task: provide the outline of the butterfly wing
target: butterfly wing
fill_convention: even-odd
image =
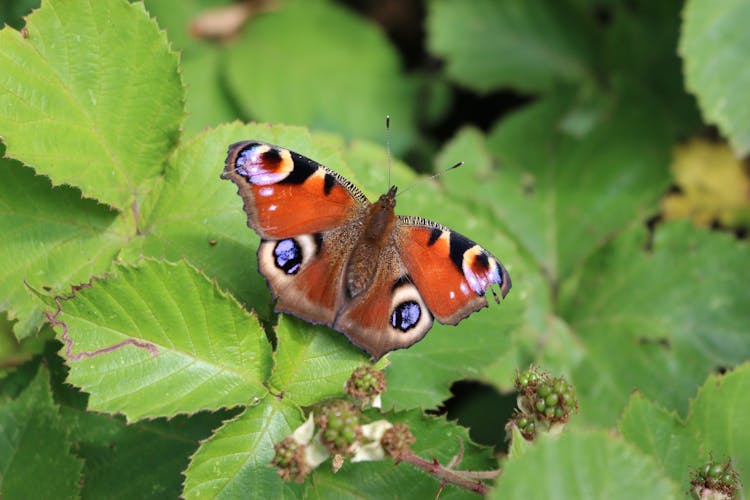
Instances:
[[[506,270],[496,258],[471,240],[437,223],[417,217],[399,217],[397,231],[400,242],[399,249],[401,259],[411,280],[416,286],[430,311],[440,323],[455,325],[473,312],[487,306],[486,290],[494,285],[498,287],[503,299],[511,288],[511,280]]]
[[[244,208],[248,218],[248,223],[262,238],[279,240],[304,234],[315,234],[341,225],[351,218],[356,218],[368,204],[366,197],[350,182],[340,175],[310,159],[289,150],[258,141],[244,141],[233,144],[229,148],[222,177],[235,183],[244,202]]]
[[[340,302],[343,300],[342,291],[343,268],[345,264],[345,257],[333,251],[326,243],[326,233],[314,235],[301,235],[280,240],[262,240],[258,250],[259,270],[266,279],[277,301],[275,311],[290,313],[317,324],[333,325]]]
[[[385,248],[377,263],[377,270],[370,285],[364,292],[345,304],[333,327],[347,336],[351,342],[368,352],[377,360],[386,353],[395,349],[406,348],[422,339],[432,325],[433,317],[415,285],[410,280],[405,267],[400,257],[397,245],[393,244]]]
[[[357,220],[369,204],[365,196],[347,179],[308,158],[283,148],[258,141],[245,141],[233,144],[229,148],[222,177],[235,183],[243,200],[249,226],[259,234],[262,240],[258,250],[259,271],[266,279],[277,302],[275,311],[291,313],[313,323],[332,325],[342,297],[342,287],[335,283],[342,280],[346,252],[336,252],[333,245],[357,238],[356,226],[350,223]]]
[[[472,313],[487,306],[486,290],[494,285],[498,287],[504,298],[511,288],[510,277],[501,263],[484,249],[469,239],[434,222],[414,217],[399,217],[390,245],[384,249],[377,263],[377,271],[370,285],[362,295],[345,304],[333,327],[346,334],[352,342],[368,352],[376,359],[390,351],[410,346],[423,338],[432,325],[433,318],[442,323],[454,325]]]

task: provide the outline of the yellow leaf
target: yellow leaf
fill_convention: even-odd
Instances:
[[[716,221],[725,226],[749,225],[750,221],[750,179],[742,161],[735,158],[731,149],[725,144],[714,143],[701,139],[696,139],[676,149],[671,169],[681,193],[667,195],[662,203],[662,209],[665,219],[670,220],[690,217],[696,225],[707,226]]]

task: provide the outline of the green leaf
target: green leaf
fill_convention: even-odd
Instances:
[[[344,385],[354,370],[361,365],[370,363],[368,355],[350,343],[344,335],[327,327],[315,326],[290,316],[280,316],[276,332],[278,340],[278,346],[275,353],[275,366],[269,384],[272,393],[281,394],[288,401],[301,406],[307,406],[324,399],[343,395]]]
[[[6,314],[0,314],[0,379],[13,372],[17,367],[30,359],[36,354],[43,350],[45,342],[53,337],[49,329],[44,329],[44,334],[27,338],[22,341],[18,340],[13,332],[13,322],[9,321]]]
[[[668,412],[660,406],[647,399],[640,393],[635,393],[631,398],[621,417],[618,427],[624,438],[635,445],[642,451],[653,457],[665,473],[674,480],[681,483],[681,487],[685,492],[689,487],[689,468],[700,465],[700,457],[697,440],[686,431],[685,425],[675,413]]]
[[[62,354],[70,365],[69,382],[91,393],[89,408],[93,410],[123,413],[130,421],[146,417],[167,416],[253,403],[267,394],[263,384],[270,371],[270,347],[261,328],[254,319],[186,262],[175,264],[147,261],[137,267],[117,267],[115,275],[79,288],[71,299],[61,301],[60,309],[52,319],[65,345]]]
[[[737,471],[745,483],[745,489],[747,493],[747,478],[750,478],[750,418],[750,395],[747,390],[750,385],[750,363],[746,362],[737,368],[723,376],[712,374],[701,388],[691,406],[691,412],[687,422],[687,429],[694,436],[699,436],[701,450],[706,454],[711,453],[715,459],[722,460],[726,457],[732,457]],[[710,457],[703,455],[704,461]],[[703,465],[699,461],[695,466]]]
[[[119,218],[115,212],[90,200],[82,199],[80,191],[66,186],[51,188],[48,179],[34,175],[32,170],[8,159],[0,159],[0,231],[3,235],[3,243],[0,247],[0,310],[6,310],[10,319],[19,319],[13,328],[18,339],[25,339],[37,332],[42,322],[42,307],[29,293],[25,285],[58,293],[71,284],[87,281],[92,274],[100,274],[107,270],[121,247],[127,240],[132,223],[125,218]]]
[[[747,393],[747,388],[750,384],[750,364],[746,362],[723,377],[712,373],[701,387],[691,405],[690,413],[684,423],[673,413],[669,413],[658,404],[648,400],[638,393],[632,396],[619,424],[619,428],[625,438],[656,459],[665,472],[675,480],[681,482],[684,491],[689,487],[690,472],[711,458],[722,461],[730,457],[741,478],[750,477],[750,434],[746,431],[750,423],[750,397]]]
[[[82,462],[70,453],[71,445],[66,427],[53,401],[49,385],[49,372],[41,366],[36,376],[18,398],[9,402],[0,402],[0,488],[3,498],[78,498],[81,476]]]
[[[579,109],[570,105],[570,97],[560,93],[540,101],[502,121],[488,138],[487,147],[498,165],[492,170],[454,177],[455,182],[446,185],[450,193],[470,203],[474,198],[493,200],[491,207],[500,221],[535,259],[554,288],[581,266],[585,258],[633,221],[642,218],[655,209],[657,200],[666,187],[669,179],[667,167],[670,152],[664,130],[658,115],[644,120],[644,113],[649,116],[647,97],[635,93],[618,97],[608,103],[609,108],[596,125],[579,137],[561,130],[566,120]]]
[[[704,126],[695,99],[685,89],[682,60],[677,53],[677,45],[681,24],[681,12],[685,2],[655,2],[647,0],[635,0],[631,2],[611,2],[606,6],[601,6],[610,18],[601,48],[603,63],[607,65],[608,81],[624,80],[651,95],[652,112],[663,117],[665,125],[673,130],[672,134],[673,140],[682,141],[691,135],[700,134]]]
[[[208,275],[215,278],[220,286],[231,291],[234,296],[265,318],[270,316],[270,296],[264,281],[257,271],[256,255],[258,238],[247,226],[241,198],[237,195],[235,186],[219,178],[228,145],[239,140],[264,136],[251,128],[268,130],[268,127],[245,127],[238,123],[203,133],[180,145],[170,159],[161,191],[149,206],[143,206],[139,228],[143,238],[133,239],[123,252],[124,260],[136,260],[142,255],[164,258],[174,261],[184,258],[201,269]]]
[[[413,408],[435,408],[451,397],[450,387],[455,381],[468,378],[483,379],[483,370],[496,361],[505,353],[513,349],[513,340],[511,333],[523,317],[518,313],[519,303],[510,301],[499,306],[492,304],[491,309],[476,313],[456,327],[435,324],[423,341],[407,349],[394,352],[389,357],[391,364],[386,368],[387,390],[382,397],[384,408],[408,409]]]
[[[225,423],[211,438],[204,442],[192,458],[185,475],[185,485],[182,494],[185,498],[235,498],[247,496],[250,491],[255,498],[280,498],[288,496],[300,497],[301,487],[295,484],[285,484],[270,463],[274,455],[274,445],[292,433],[303,422],[299,409],[283,399],[266,398],[257,406],[250,408],[234,419]]]
[[[222,122],[228,122],[237,118],[235,108],[229,100],[222,78],[222,45],[198,38],[192,31],[193,23],[208,11],[224,6],[231,5],[231,0],[148,0],[144,2],[150,15],[157,19],[160,26],[167,31],[171,43],[175,50],[179,50],[182,76],[186,89],[186,105],[187,117],[183,126],[183,132],[188,135],[197,133],[209,126],[215,126]]]
[[[634,387],[651,397],[660,397],[667,407],[684,411],[688,395],[692,393],[713,366],[730,366],[750,355],[740,312],[750,306],[749,298],[735,270],[748,266],[746,246],[729,243],[724,237],[668,226],[658,228],[653,255],[643,252],[648,243],[646,233],[633,228],[633,223],[651,212],[666,183],[667,144],[657,117],[646,124],[641,117],[646,100],[627,108],[625,97],[611,102],[582,136],[567,134],[562,126],[572,111],[564,98],[548,98],[504,121],[485,144],[476,130],[460,133],[440,161],[449,164],[454,160],[446,155],[480,150],[467,156],[478,168],[463,167],[466,179],[457,174],[445,188],[479,210],[482,199],[498,214],[496,227],[506,227],[547,278],[546,291],[535,286],[525,289],[538,275],[511,270],[515,285],[509,299],[518,291],[527,302],[522,334],[516,335],[518,348],[515,354],[518,365],[523,366],[524,352],[543,363],[546,369],[569,374],[580,391],[582,418],[610,426]],[[488,370],[497,385],[508,376],[508,370]],[[498,165],[489,164],[482,148],[486,148]],[[630,226],[626,235],[606,243]],[[690,287],[673,284],[692,283]]]
[[[313,498],[332,498],[356,496],[379,499],[406,498],[434,498],[439,494],[439,498],[477,498],[476,494],[449,484],[441,491],[440,481],[408,463],[403,462],[395,465],[390,459],[377,462],[352,463],[347,460],[337,474],[331,471],[329,462],[322,464],[315,472],[305,494]],[[418,410],[382,414],[373,412],[367,414],[374,419],[384,418],[393,423],[405,423],[417,439],[411,450],[425,460],[436,460],[444,466],[463,451],[462,459],[453,467],[459,470],[484,471],[497,469],[497,463],[489,449],[475,444],[470,439],[468,430],[442,417],[427,416]]]
[[[85,460],[82,498],[128,498],[151,499],[176,498],[181,494],[183,478],[181,474],[188,465],[189,457],[196,449],[200,440],[208,438],[212,428],[220,425],[222,417],[227,418],[226,413],[212,414],[202,413],[189,417],[179,416],[169,420],[159,419],[127,425],[123,418],[71,410],[63,412],[78,443],[77,454]]]
[[[645,230],[636,226],[589,259],[575,291],[561,297],[560,311],[586,350],[586,356],[573,373],[583,419],[611,425],[633,388],[638,388],[645,396],[658,400],[666,408],[686,412],[688,399],[712,369],[736,364],[750,358],[750,346],[746,314],[750,307],[750,291],[736,271],[750,267],[750,253],[746,242],[739,242],[730,236],[697,229],[684,222],[659,225],[649,246]]]
[[[718,4],[709,0],[689,0],[683,12],[683,25],[679,51],[684,60],[684,71],[687,88],[696,96],[705,119],[716,124],[729,139],[738,156],[746,156],[750,151],[750,96],[746,90],[750,85],[750,69],[746,64],[747,54],[750,49],[750,33],[747,29],[746,21],[750,16],[750,4],[743,0],[730,0]]]
[[[235,44],[228,49],[226,64],[227,83],[234,98],[247,117],[263,121],[304,125],[317,129],[337,132],[347,138],[364,138],[383,142],[385,136],[384,116],[392,113],[392,144],[394,151],[402,151],[413,141],[416,134],[416,85],[403,75],[397,53],[379,28],[331,2],[287,2],[275,12],[265,14],[252,20]]]
[[[677,498],[679,494],[676,484],[658,473],[658,469],[649,457],[631,446],[602,432],[582,433],[568,430],[558,438],[542,439],[524,453],[508,460],[490,498],[523,498],[596,499],[660,499]]]
[[[508,458],[516,459],[533,447],[534,443],[526,440],[516,425],[511,428],[509,437],[510,441],[510,445],[508,451]]]
[[[528,92],[545,92],[562,82],[581,84],[593,84],[593,25],[564,2],[547,1],[541,2],[527,2],[515,0],[483,0],[468,2],[453,0],[434,0],[428,3],[427,34],[429,51],[447,60],[446,72],[455,81],[478,92],[488,92],[499,87],[511,87]]]
[[[70,2],[50,0],[27,18],[26,35],[7,27],[0,32],[0,64],[4,69],[4,77],[0,83],[0,133],[7,146],[7,155],[23,162],[50,177],[56,183],[67,183],[80,187],[82,194],[123,210],[128,209],[148,191],[148,181],[160,174],[169,153],[176,143],[183,114],[183,90],[177,68],[177,55],[169,50],[166,36],[148,16],[142,4],[132,4],[122,0],[102,0],[94,2]]]
[[[183,128],[186,134],[195,134],[211,126],[215,126],[223,122],[228,122],[237,118],[236,112],[227,95],[221,79],[222,59],[221,52],[210,47],[193,50],[192,56],[182,60],[183,77],[187,87],[187,97],[186,108],[188,116]]]

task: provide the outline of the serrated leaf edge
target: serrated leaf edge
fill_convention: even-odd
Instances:
[[[154,356],[158,355],[158,349],[156,345],[150,342],[144,342],[133,339],[128,339],[117,344],[93,351],[83,351],[77,354],[72,353],[74,342],[67,334],[69,329],[66,323],[58,319],[58,315],[62,312],[63,303],[75,298],[77,292],[83,289],[92,288],[96,282],[117,278],[119,269],[137,269],[145,265],[152,263],[176,266],[183,263],[208,281],[219,295],[233,302],[242,311],[257,323],[261,324],[254,310],[249,310],[229,292],[222,289],[218,284],[215,278],[210,278],[197,267],[184,258],[177,262],[149,257],[143,257],[134,262],[116,263],[112,272],[106,272],[101,276],[92,276],[89,281],[76,285],[71,285],[71,294],[63,296],[55,296],[53,299],[56,309],[52,311],[44,311],[44,315],[52,327],[56,326],[64,329],[61,338],[66,352],[65,356],[61,356],[65,365],[69,367],[69,361],[78,361],[103,353],[114,351],[126,345],[132,345],[149,351]],[[133,420],[128,414],[121,411],[110,412],[88,409],[86,411],[104,415],[124,415],[128,424],[137,421],[150,421],[165,417],[168,421],[179,415],[191,416],[204,411],[228,410],[243,405],[236,404],[232,405],[223,405],[212,409],[199,408],[192,412],[181,412],[170,415],[160,415],[146,416]],[[259,398],[243,406],[248,407],[257,406],[264,398]],[[30,287],[37,295],[44,296],[46,295]],[[264,385],[268,395],[267,381],[264,381]]]

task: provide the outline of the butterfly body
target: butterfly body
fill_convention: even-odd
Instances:
[[[297,153],[259,141],[244,141],[230,146],[222,177],[234,181],[243,200],[249,226],[259,234],[258,266],[277,300],[275,311],[290,313],[316,324],[325,324],[343,333],[355,344],[377,358],[392,350],[410,346],[426,334],[436,317],[441,323],[455,324],[473,312],[487,305],[486,290],[496,284],[504,298],[512,285],[507,272],[497,259],[472,241],[434,222],[417,217],[396,216],[396,187],[392,187],[373,204],[352,183],[333,171]]]

